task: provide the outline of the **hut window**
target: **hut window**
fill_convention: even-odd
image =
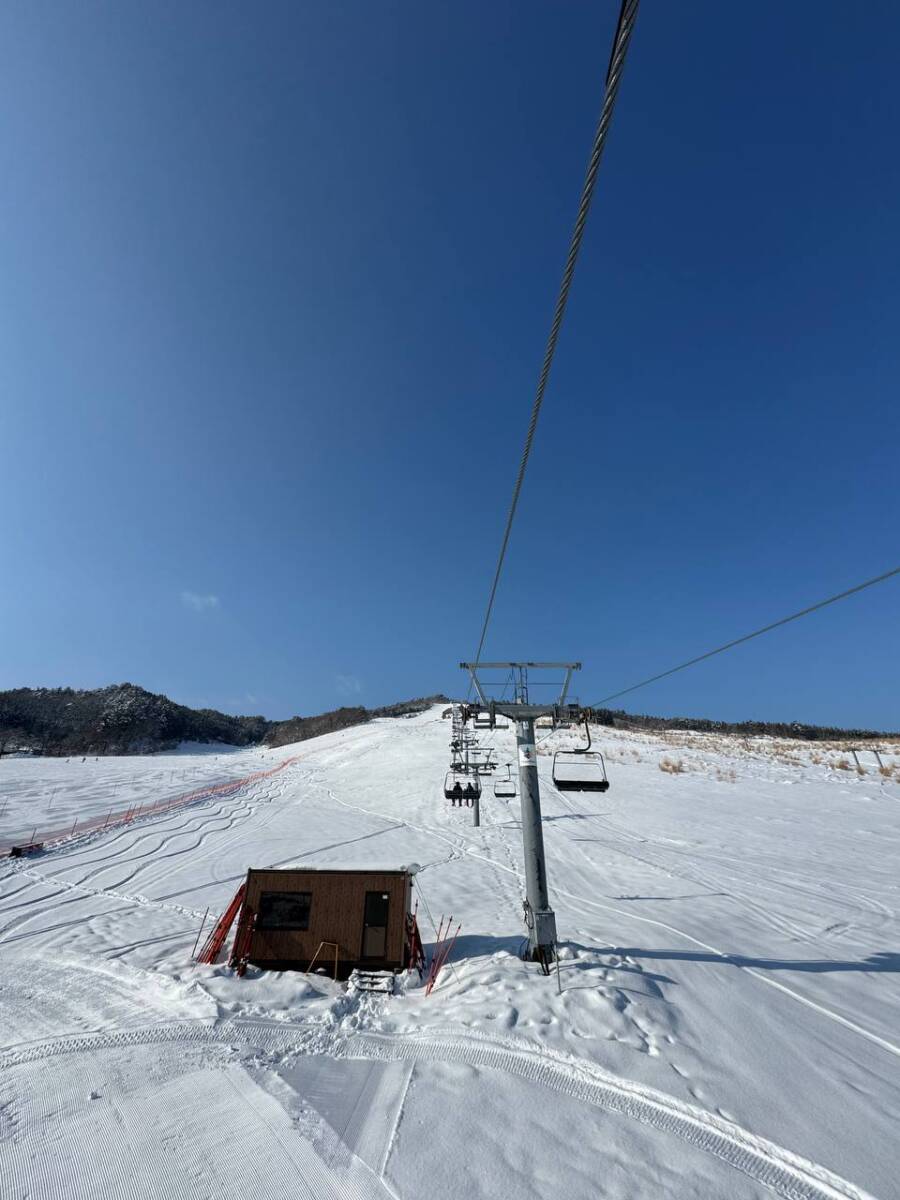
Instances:
[[[311,892],[263,892],[260,897],[258,918],[256,928],[262,930],[307,930],[309,926]]]

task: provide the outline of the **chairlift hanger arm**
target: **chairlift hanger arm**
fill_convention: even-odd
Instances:
[[[588,713],[583,713],[583,721],[585,733],[587,740],[586,746],[582,748],[578,748],[578,752],[586,754],[591,751],[592,742],[588,718]]]

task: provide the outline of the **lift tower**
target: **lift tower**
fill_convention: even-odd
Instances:
[[[516,722],[517,745],[526,883],[525,917],[528,930],[528,958],[539,963],[546,975],[555,958],[557,941],[555,915],[549,903],[542,829],[534,724],[537,717],[550,716],[554,724],[581,721],[583,712],[578,705],[567,704],[567,697],[573,671],[581,669],[581,663],[551,662],[461,662],[460,667],[469,672],[479,702],[463,706],[463,721],[484,714],[488,714],[492,729],[499,714]],[[560,692],[554,704],[531,704],[528,691],[529,670],[565,671]],[[486,685],[479,677],[479,671],[496,669],[512,673],[515,697],[510,701],[489,699],[485,690]]]

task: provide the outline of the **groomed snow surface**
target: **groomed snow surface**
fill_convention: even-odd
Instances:
[[[73,835],[37,858],[0,860],[0,1195],[6,1200],[333,1198],[697,1198],[900,1196],[900,854],[900,771],[896,748],[884,747],[885,774],[868,753],[848,770],[840,749],[721,737],[595,731],[612,783],[608,794],[560,794],[551,786],[549,753],[539,758],[549,879],[563,949],[559,982],[520,960],[523,888],[518,803],[483,794],[481,829],[442,796],[450,727],[438,708],[413,719],[384,720],[274,751],[201,750],[149,758],[0,760],[0,843],[139,803],[147,814],[125,824]],[[193,965],[191,951],[204,911],[221,912],[250,866],[419,862],[419,914],[427,949],[442,913],[463,922],[455,953],[430,998],[412,977],[395,997],[354,994],[324,978]],[[147,804],[252,776],[251,782],[161,812]],[[490,733],[501,762],[514,758],[513,732]],[[557,733],[540,750],[576,742]]]

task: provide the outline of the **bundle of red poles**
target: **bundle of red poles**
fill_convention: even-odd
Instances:
[[[462,925],[458,924],[455,931],[450,937],[452,922],[452,914],[447,919],[445,929],[443,915],[440,922],[426,982],[425,991],[426,996],[430,995],[439,974],[453,948]]]

